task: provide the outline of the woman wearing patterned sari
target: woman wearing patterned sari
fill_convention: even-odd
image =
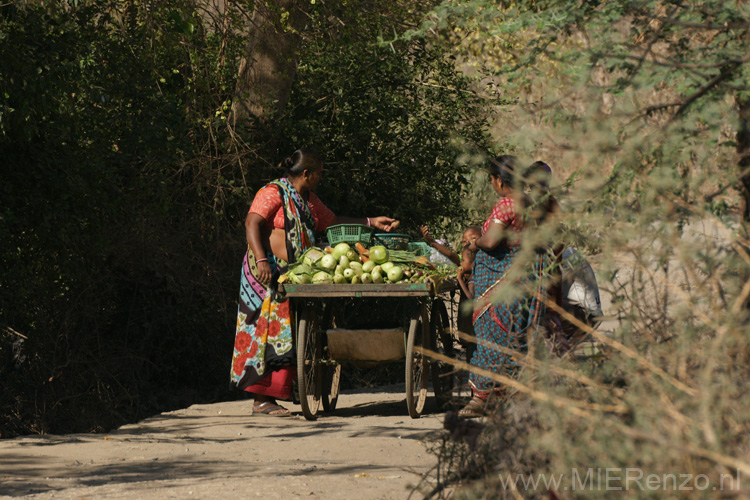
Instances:
[[[323,162],[318,154],[310,150],[300,149],[282,162],[287,175],[270,183],[259,190],[254,199],[245,222],[248,247],[243,261],[238,315],[231,373],[231,384],[238,389],[254,394],[253,413],[281,416],[290,416],[289,410],[279,405],[277,399],[290,399],[296,371],[294,367],[294,343],[289,300],[279,300],[275,293],[276,280],[289,264],[295,262],[305,250],[315,245],[315,234],[334,224],[349,223],[367,224],[388,232],[396,220],[388,217],[362,218],[358,219],[337,216],[321,202],[313,192],[322,178]]]
[[[517,366],[510,357],[493,348],[493,344],[519,350],[525,349],[527,336],[537,327],[544,314],[544,304],[538,299],[545,293],[541,275],[546,257],[543,251],[535,252],[530,264],[525,264],[527,258],[521,256],[520,234],[526,227],[522,212],[527,204],[521,190],[515,190],[515,157],[504,154],[492,161],[490,167],[490,178],[493,188],[500,197],[488,219],[484,222],[482,235],[476,243],[479,248],[474,262],[473,275],[475,290],[475,300],[473,320],[475,334],[479,342],[470,362],[472,366],[508,376],[515,373]],[[501,391],[493,380],[482,375],[472,372],[469,380],[472,391],[472,399],[458,414],[463,417],[476,417],[485,413],[490,396],[498,396]],[[517,292],[498,301],[497,293],[503,286],[517,286]],[[520,275],[516,267],[520,265],[524,266]],[[511,274],[522,277],[512,279]]]

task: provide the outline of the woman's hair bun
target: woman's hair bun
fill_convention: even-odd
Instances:
[[[296,151],[290,156],[286,158],[282,161],[282,165],[287,173],[288,176],[295,177],[301,174],[306,170],[313,170],[321,166],[323,162],[321,156],[315,151],[310,149],[302,148]]]

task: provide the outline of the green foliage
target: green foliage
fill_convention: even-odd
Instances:
[[[509,145],[525,162],[541,158],[552,165],[563,210],[564,243],[597,241],[594,262],[605,297],[607,321],[591,338],[607,353],[593,363],[549,357],[540,342],[529,353],[533,365],[524,370],[520,383],[547,396],[530,398],[536,408],[533,425],[517,424],[523,439],[512,461],[497,456],[483,456],[486,475],[456,494],[466,498],[491,496],[512,497],[510,490],[498,493],[497,468],[505,466],[524,473],[564,474],[569,498],[608,498],[605,489],[571,492],[571,471],[596,467],[635,468],[647,474],[704,474],[711,486],[719,486],[720,476],[747,470],[747,437],[739,430],[749,425],[744,394],[747,375],[748,325],[747,190],[747,111],[748,73],[747,42],[750,12],[744,3],[645,1],[614,2],[493,2],[471,0],[441,3],[406,39],[421,38],[452,51],[464,64],[502,90],[507,99],[492,130],[496,143]],[[472,472],[462,467],[476,457],[467,449],[441,472],[456,480]],[[627,493],[633,498],[677,497],[682,492],[631,488]],[[721,491],[709,488],[691,495],[717,499]],[[546,491],[520,491],[523,497],[546,497]],[[588,376],[586,383],[570,374]]]
[[[467,140],[482,141],[481,126],[474,118],[478,113],[477,101],[464,81],[454,71],[450,62],[422,47],[413,47],[408,54],[372,45],[368,46],[346,46],[337,51],[329,51],[301,69],[299,82],[292,97],[294,107],[285,130],[290,144],[312,144],[326,153],[326,176],[319,193],[335,212],[346,214],[388,214],[403,220],[412,232],[422,223],[431,223],[463,216],[461,197],[466,184],[467,166],[457,162],[459,153]],[[368,60],[366,72],[355,62]]]
[[[0,287],[0,351],[5,366],[11,342],[25,336],[22,352],[27,361],[13,374],[4,373],[0,430],[3,436],[17,432],[102,429],[116,422],[175,403],[182,393],[193,394],[202,384],[185,389],[185,381],[199,379],[220,388],[225,366],[205,363],[207,353],[222,359],[231,342],[231,301],[209,276],[227,274],[228,264],[217,264],[217,247],[207,244],[214,215],[203,210],[199,172],[190,171],[187,160],[199,146],[207,116],[226,98],[228,79],[237,69],[216,64],[219,53],[242,47],[238,40],[219,38],[203,29],[199,12],[191,2],[173,1],[151,8],[126,3],[97,1],[41,6],[30,3],[2,7],[0,56],[0,149],[3,155],[0,225],[0,266],[4,270]],[[213,341],[205,332],[226,329],[223,343]]]
[[[405,220],[407,230],[425,222],[460,222],[468,169],[458,156],[466,143],[481,149],[484,138],[481,101],[444,52],[419,42],[383,45],[378,42],[416,22],[431,3],[395,2],[376,9],[368,2],[317,3],[310,8],[299,72],[288,114],[263,126],[228,125],[237,83],[238,65],[247,45],[253,2],[232,2],[220,13],[197,1],[134,2],[115,0],[89,0],[70,2],[14,2],[0,6],[0,152],[3,158],[0,188],[0,387],[0,436],[22,433],[101,430],[148,413],[199,399],[228,396],[226,383],[235,323],[238,270],[245,239],[241,226],[254,191],[279,173],[274,165],[302,144],[317,146],[329,161],[321,195],[336,212],[351,216],[390,213]]]
[[[481,101],[469,79],[456,70],[455,62],[443,52],[420,42],[381,44],[370,33],[381,33],[387,29],[379,15],[366,13],[361,16],[347,18],[349,26],[333,40],[314,40],[306,45],[302,53],[298,79],[292,93],[289,113],[282,122],[285,147],[291,150],[304,144],[313,146],[323,152],[326,162],[326,173],[318,194],[337,213],[355,216],[385,214],[398,218],[405,223],[404,230],[417,235],[419,224],[465,223],[466,214],[461,201],[466,192],[469,165],[459,157],[467,148],[475,150],[483,148],[486,142]],[[314,22],[323,24],[331,12],[312,12]]]

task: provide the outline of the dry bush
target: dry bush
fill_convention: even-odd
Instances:
[[[554,47],[548,45],[537,59],[526,58],[525,66],[485,77],[508,98],[498,104],[494,135],[499,151],[517,153],[524,165],[540,159],[551,164],[564,214],[555,240],[584,250],[596,269],[607,318],[589,337],[599,350],[595,360],[552,356],[539,339],[531,340],[528,353],[516,353],[524,368],[516,381],[497,380],[517,391],[502,411],[482,422],[487,425],[476,449],[449,440],[437,450],[442,466],[433,496],[448,498],[548,498],[551,491],[560,498],[608,498],[615,494],[636,498],[719,498],[748,495],[750,409],[748,405],[748,313],[750,254],[742,203],[740,156],[741,111],[747,62],[741,44],[746,34],[747,11],[710,1],[698,12],[677,4],[638,2],[617,22],[598,24],[615,4],[604,2],[587,17],[582,15],[554,33]],[[543,30],[553,24],[540,7],[527,17],[542,21],[514,30],[515,41],[526,40],[526,46],[515,46],[492,31],[513,31],[467,18],[456,8],[454,23],[489,31],[483,39],[483,56],[493,58],[486,45],[495,41],[520,61],[544,35],[530,36],[525,30]],[[527,479],[560,478],[560,484],[517,485],[517,492],[497,479],[521,473]],[[525,12],[506,5],[506,16],[494,18],[499,26],[512,12],[515,23],[523,24]],[[529,406],[529,419],[508,419],[514,408]],[[718,14],[738,19],[738,30],[717,23]],[[485,2],[461,2],[480,11]],[[492,204],[488,199],[472,202],[475,208]],[[487,196],[484,186],[475,187],[476,196]],[[733,82],[722,87],[722,77]],[[458,47],[467,58],[471,52]]]

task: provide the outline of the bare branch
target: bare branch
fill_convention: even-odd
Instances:
[[[637,59],[638,61],[635,68],[631,73],[630,81],[632,82],[633,77],[638,73],[643,64],[647,58],[649,54],[652,54],[652,49],[654,45],[659,40],[660,36],[663,31],[663,24],[659,24],[653,35],[649,41],[641,57]],[[673,7],[671,14],[673,14],[677,11],[677,7]],[[649,27],[651,24],[649,22]]]
[[[701,29],[712,31],[720,31],[732,29],[750,29],[750,22],[744,23],[729,23],[729,22],[722,24],[705,24],[694,22],[682,21],[678,19],[667,17],[657,17],[656,19],[666,24],[670,24],[675,25],[692,28]]]
[[[8,333],[14,334],[24,339],[28,340],[28,337],[20,333],[12,328],[8,326],[6,326],[5,329]]]
[[[678,69],[710,69],[723,67],[733,63],[740,64],[750,61],[750,55],[737,59],[730,59],[713,63],[699,63],[687,64],[668,60],[654,55],[653,63],[658,66],[661,66]],[[640,60],[641,57],[625,54],[626,55],[601,52],[597,52],[592,55],[597,58],[601,58],[635,60]]]
[[[736,63],[728,65],[715,77],[692,95],[683,103],[670,120],[670,124],[672,122],[685,112],[689,106],[693,104],[694,102],[717,86],[723,81],[727,79],[740,65]]]
[[[698,391],[670,375],[661,369],[632,349],[600,332],[595,330],[578,319],[563,309],[553,301],[545,297],[540,297],[540,299],[548,307],[580,329],[588,333],[601,342],[619,351],[637,362],[643,367],[659,375],[670,383],[676,388],[692,396],[696,396]]]
[[[413,346],[416,352],[437,360],[491,379],[495,382],[505,385],[540,401],[549,403],[561,408],[565,409],[578,416],[585,417],[591,417],[590,411],[623,414],[628,414],[630,410],[623,404],[609,405],[583,402],[561,397],[537,390],[510,377],[474,366],[470,364],[420,346]]]

